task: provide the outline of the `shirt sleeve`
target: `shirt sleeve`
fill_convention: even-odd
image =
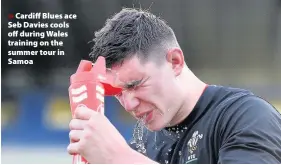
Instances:
[[[261,164],[269,163],[274,164],[276,163],[281,164],[281,115],[274,107],[264,100],[257,97],[251,96],[241,99],[233,104],[227,109],[222,122],[220,131],[219,135],[221,140],[221,146],[219,150],[219,156],[218,163],[229,164],[239,164],[241,163],[246,164],[250,163]]]

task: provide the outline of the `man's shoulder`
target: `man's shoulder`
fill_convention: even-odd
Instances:
[[[245,97],[238,100],[232,105],[228,108],[227,112],[234,117],[241,118],[247,120],[254,119],[252,118],[256,118],[265,119],[263,120],[269,119],[273,117],[281,119],[280,114],[276,108],[274,106],[264,99],[258,96],[254,95],[250,95],[250,96]]]
[[[258,96],[254,95],[246,95],[227,105],[224,112],[219,121],[218,133],[217,136],[221,142],[220,153],[220,162],[274,162],[276,159],[276,162],[281,160],[280,155],[281,151],[279,149],[281,145],[281,141],[280,137],[281,129],[280,127],[281,123],[281,116],[279,112],[268,102],[264,99]],[[277,149],[274,152],[270,149],[275,148]],[[237,156],[241,158],[240,160],[236,160]],[[247,153],[252,153],[246,158]],[[265,157],[264,159],[260,159],[264,155]]]
[[[218,112],[219,111],[223,111],[227,110],[233,106],[235,104],[239,104],[240,101],[246,98],[248,98],[254,96],[254,95],[251,91],[244,89],[240,88],[236,88],[232,87],[215,85],[210,85],[207,89],[205,93],[206,93],[206,98],[208,99],[207,103],[212,105],[213,109],[214,109]],[[224,112],[219,112],[222,113]]]
[[[241,97],[247,95],[254,95],[254,93],[249,90],[242,88],[233,87],[229,86],[212,85],[209,86],[211,92],[215,91],[215,94],[220,96],[226,99],[227,100],[229,100]]]
[[[279,114],[279,113],[275,107],[268,101],[260,96],[259,96],[248,90],[240,88],[226,87],[221,87],[224,91],[229,93],[228,97],[224,97],[226,98],[222,101],[222,105],[223,107],[227,112],[228,113],[243,113],[244,111],[248,111],[249,113],[253,113],[257,115],[259,115],[267,113],[275,113]]]
[[[258,107],[260,106],[264,108],[274,109],[274,108],[268,101],[261,97],[248,90],[242,88],[238,88],[225,86],[215,86],[212,88],[218,88],[215,90],[217,90],[216,94],[217,94],[219,99],[217,99],[219,103],[217,108],[225,109],[228,111],[234,109],[236,113],[238,111],[236,110],[247,109],[248,109],[253,106]]]
[[[219,86],[215,88],[219,88],[217,94],[222,95],[220,99],[214,109],[215,109],[213,113],[216,117],[217,115],[217,120],[222,120],[221,122],[225,121],[225,122],[229,123],[229,121],[242,120],[247,121],[248,119],[248,122],[253,121],[253,118],[257,118],[255,119],[262,118],[266,119],[269,118],[274,118],[278,120],[280,119],[280,114],[276,108],[272,105],[265,99],[251,92],[251,91],[239,88],[228,87],[220,86]],[[215,114],[216,112],[218,114],[216,115]]]
[[[235,130],[239,130],[248,128],[253,131],[257,128],[263,128],[268,131],[270,130],[272,125],[277,126],[281,124],[281,115],[276,108],[263,98],[259,96],[252,94],[241,95],[241,93],[237,93],[231,97],[227,102],[226,100],[222,110],[221,108],[221,113],[219,119],[220,125],[223,131],[225,129],[231,132]]]

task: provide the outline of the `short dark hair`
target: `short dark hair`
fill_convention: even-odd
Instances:
[[[158,54],[162,52],[167,50],[171,46],[178,46],[178,44],[174,33],[170,26],[168,26],[166,22],[158,17],[146,11],[127,8],[123,8],[120,12],[116,14],[111,18],[107,20],[104,27],[95,33],[95,38],[93,39],[94,45],[90,54],[90,58],[92,56],[94,63],[99,56],[104,56],[106,59],[106,65],[109,69],[113,65],[122,65],[125,59],[129,59],[135,55],[137,55],[140,60],[144,63],[149,57],[149,53],[157,48]]]

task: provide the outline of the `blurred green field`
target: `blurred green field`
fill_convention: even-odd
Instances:
[[[23,147],[11,146],[9,147],[2,147],[1,160],[1,164],[53,164],[71,164],[72,162],[72,157],[67,153],[66,148],[60,147],[50,147],[46,146],[30,147]]]
[[[273,101],[271,102],[276,109],[281,113],[281,101]]]

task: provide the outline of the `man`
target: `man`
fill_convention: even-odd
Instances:
[[[246,90],[220,86],[208,85],[197,78],[187,66],[185,62],[184,56],[173,31],[164,21],[150,13],[133,9],[124,9],[106,22],[105,26],[95,34],[94,45],[91,55],[95,61],[98,56],[105,56],[108,68],[112,69],[110,73],[116,76],[113,85],[124,88],[122,92],[116,96],[125,109],[137,119],[142,121],[146,128],[142,128],[141,124],[137,124],[139,137],[135,136],[130,146],[106,117],[91,110],[83,108],[76,110],[75,117],[70,123],[70,136],[71,142],[67,149],[70,154],[78,153],[85,157],[90,163],[173,163],[231,163],[235,164],[242,163],[281,163],[281,116],[273,106]]]

